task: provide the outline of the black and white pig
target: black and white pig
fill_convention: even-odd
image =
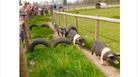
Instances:
[[[91,48],[92,54],[92,56],[94,52],[96,55],[97,56],[101,57],[100,58],[101,64],[105,64],[104,61],[110,62],[115,64],[119,64],[119,61],[117,60],[117,56],[120,56],[112,52],[113,51],[109,48],[102,42],[98,40],[94,40],[93,44]]]
[[[85,41],[82,37],[81,38],[79,34],[77,34],[76,30],[70,30],[67,36],[67,38],[68,38],[75,44],[79,44],[77,45],[84,46],[85,45]]]
[[[64,29],[66,30],[65,36],[66,38],[71,30],[76,30],[74,31],[78,32],[76,27],[72,26],[70,26]]]
[[[65,37],[66,31],[66,29],[64,28],[59,27],[56,23],[53,23],[53,26],[58,35],[58,36]]]

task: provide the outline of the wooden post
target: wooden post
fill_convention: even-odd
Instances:
[[[54,23],[55,21],[55,14],[53,10],[53,14],[52,19]]]
[[[56,21],[57,19],[56,14],[57,13],[53,12],[53,22],[54,22],[58,23]]]
[[[23,48],[22,44],[22,40],[20,38],[20,76],[23,77],[29,77],[29,75],[27,67],[27,61],[25,57],[25,50]]]
[[[58,21],[59,19],[58,23],[60,26],[60,14],[58,14]]]
[[[23,24],[23,28],[25,35],[24,33],[25,37],[25,41],[26,47],[28,50],[30,46],[30,36],[31,38],[30,34],[29,27],[26,23]]]
[[[56,12],[55,15],[55,22],[58,23],[58,18],[57,20],[58,17]]]
[[[78,30],[78,19],[79,18],[75,17],[75,23]]]
[[[64,23],[67,28],[67,17],[68,16],[64,15],[64,20],[65,22]]]
[[[95,40],[99,40],[99,20],[96,20],[95,33]]]

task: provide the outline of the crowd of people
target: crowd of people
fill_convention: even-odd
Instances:
[[[59,12],[62,8],[62,6],[54,5],[43,5],[36,3],[38,2],[30,3],[25,1],[22,3],[20,3],[19,10],[19,15],[20,13],[19,18],[20,28],[21,34],[20,32],[20,37],[23,38],[23,33],[22,26],[24,23],[25,21],[26,23],[26,19],[27,21],[30,17],[40,15],[46,15],[53,12],[53,10],[58,10]]]
[[[22,2],[24,3],[20,4],[20,10],[19,8],[20,13],[25,13],[28,17],[38,15],[44,15],[48,14],[48,11],[50,8],[39,6],[37,5],[39,4],[33,3],[32,4],[28,2]]]
[[[24,13],[25,14],[29,17],[39,15],[48,15],[46,14],[51,13],[54,11],[52,10],[57,10],[57,6],[59,11],[60,10],[63,9],[63,6],[59,6],[55,4],[56,5],[39,5],[39,4],[35,2],[31,4],[31,3],[24,1],[26,2],[20,3],[20,10],[19,8],[20,12],[20,13]]]

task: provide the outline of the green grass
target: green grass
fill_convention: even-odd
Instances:
[[[120,24],[113,23],[100,21],[100,30],[99,39],[106,43],[108,47],[109,46],[114,52],[119,53],[120,51]],[[95,32],[94,34],[95,30],[96,21],[94,20],[79,18],[78,19],[78,26],[79,26],[78,30],[80,35],[86,39],[86,47],[90,49],[91,46],[94,38]],[[75,13],[85,15],[90,15],[94,16],[98,15],[103,17],[116,18],[120,18],[120,8],[118,8],[120,7],[116,8],[100,9],[90,9],[70,11],[66,11],[70,13]],[[73,17],[68,16],[67,18],[67,22],[68,26],[70,25],[74,25],[75,27],[75,18]],[[65,25],[64,20],[64,18],[61,14],[60,19],[60,25],[63,26]],[[58,21],[57,22],[58,24]]]
[[[100,21],[100,26],[99,39],[104,42],[107,46],[111,48],[113,52],[118,53],[120,53],[120,24],[113,23]],[[94,20],[79,18],[78,19],[78,28],[79,26],[78,31],[79,33],[84,39],[85,37],[86,43],[85,47],[89,49],[90,49],[95,35],[95,29],[96,21]],[[104,17],[114,18],[119,19],[120,17],[120,7],[115,8],[101,9],[87,9],[77,10],[71,11],[67,11],[65,12],[78,14],[85,15],[89,15],[96,16],[96,15]],[[71,25],[76,26],[75,23],[75,18],[73,17],[68,16],[67,19],[67,23],[69,27]],[[65,26],[64,19],[64,18],[61,14],[60,19],[60,24],[61,26]],[[120,69],[120,65],[116,65],[115,67],[119,69]],[[57,21],[56,21],[57,23],[59,22]]]
[[[68,45],[64,46],[65,45],[59,45],[58,47],[54,48],[45,48],[41,46],[39,46],[35,49],[34,53],[30,54],[28,54],[29,58],[27,58],[33,60],[37,63],[33,66],[34,67],[29,69],[32,70],[32,72],[30,72],[30,77],[105,77],[102,72],[100,72],[99,68],[98,70],[96,66],[91,64],[85,57],[76,47]]]
[[[32,39],[40,38],[44,38],[48,40],[52,39],[52,35],[50,34],[53,34],[53,31],[47,28],[43,27],[36,27],[38,28],[33,28],[31,32],[31,35]]]
[[[33,25],[34,24],[38,25],[38,27],[36,27],[32,28],[31,33],[31,38],[33,39],[42,38],[46,39],[50,41],[52,38],[53,31],[50,29],[44,27],[44,28],[39,26],[41,26],[41,25],[46,24],[47,24],[48,21],[51,21],[51,14],[44,16],[37,16],[31,17],[28,21],[29,25]]]
[[[35,65],[30,65],[30,63],[28,63],[28,65],[30,73],[30,77],[105,77],[105,76],[95,65],[90,63],[84,55],[83,53],[78,50],[75,46],[71,45],[66,45],[60,44],[62,45],[59,45],[55,48],[47,48],[41,45],[37,46],[34,51],[33,53],[27,53],[27,58],[28,62],[32,61],[32,59],[35,63]],[[33,28],[31,32],[31,35],[32,39],[41,38],[39,37],[47,39],[50,41],[52,40],[52,35],[53,31],[49,29],[45,28],[41,28],[40,27],[36,28]],[[28,21],[30,25],[32,24],[36,24],[40,25],[45,23],[49,20],[50,16],[50,15],[48,16],[39,16],[33,17]]]
[[[115,7],[115,8],[101,9],[84,9],[80,10],[66,11],[67,12],[77,14],[87,15],[91,15],[96,16],[96,15],[106,17],[112,18],[116,18],[119,19],[120,17],[120,13],[119,15],[120,11],[120,8],[119,7]]]
[[[53,20],[52,19],[50,16],[52,15],[50,14],[43,16],[38,16],[30,17],[32,18],[28,20],[28,22],[30,25],[35,24],[39,25],[46,24],[46,22]]]

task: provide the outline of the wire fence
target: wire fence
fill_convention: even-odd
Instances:
[[[85,15],[73,14],[69,13],[61,12],[54,11],[54,19],[57,24],[64,27],[71,26],[76,26],[80,35],[86,39],[86,42],[89,48],[91,46],[93,38],[94,39],[99,39],[103,41],[110,47],[114,50],[116,51],[120,51],[120,21],[119,19],[109,18],[97,16],[91,16]]]

